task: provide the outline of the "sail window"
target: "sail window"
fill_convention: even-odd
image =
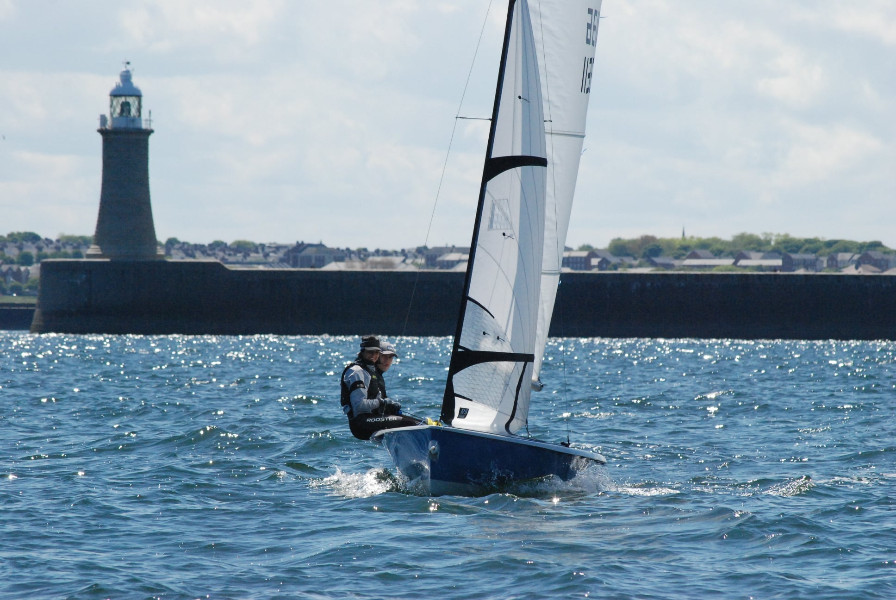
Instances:
[[[508,198],[494,198],[491,207],[489,222],[489,230],[506,230],[512,228],[512,223]]]

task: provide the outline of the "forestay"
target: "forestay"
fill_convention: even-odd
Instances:
[[[514,433],[527,424],[542,264],[546,174],[545,130],[537,56],[527,0],[516,0],[510,4],[501,65],[463,298],[442,407],[442,420],[458,428],[497,433]]]
[[[541,282],[541,289],[533,379],[538,380],[557,292],[563,255],[584,139],[601,4],[601,0],[532,0],[531,11],[543,94],[548,161],[544,247]]]

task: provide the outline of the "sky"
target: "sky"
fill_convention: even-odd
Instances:
[[[486,122],[455,117],[489,117],[506,5],[499,0],[281,0],[0,0],[0,233],[32,230],[46,237],[93,234],[99,205],[102,143],[96,129],[124,61],[129,61],[155,131],[150,138],[151,195],[157,238],[190,241],[320,242],[333,247],[401,248],[469,244],[487,134]],[[605,247],[614,238],[695,236],[728,238],[742,232],[896,243],[896,3],[891,0],[603,0],[585,144],[567,245]]]

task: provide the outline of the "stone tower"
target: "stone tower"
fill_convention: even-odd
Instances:
[[[148,140],[153,130],[144,124],[142,117],[142,92],[133,84],[129,62],[120,73],[120,80],[110,92],[110,116],[101,115],[99,132],[102,137],[102,179],[100,204],[93,244],[87,252],[87,257],[120,260],[154,260],[164,258],[158,251],[149,191]]]

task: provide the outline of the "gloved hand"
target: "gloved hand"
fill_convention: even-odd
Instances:
[[[383,409],[385,415],[394,415],[399,414],[401,407],[400,403],[394,400],[386,397],[383,401]]]

